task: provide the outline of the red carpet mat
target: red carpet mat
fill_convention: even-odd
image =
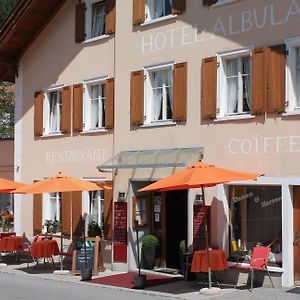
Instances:
[[[127,272],[129,273],[125,273],[107,276],[101,278],[93,279],[85,282],[101,284],[127,288],[133,289],[135,287],[134,280],[134,279],[137,274],[136,272]],[[147,278],[147,283],[146,287],[150,287],[163,284],[170,283],[175,281],[182,280],[182,278],[180,277],[176,277],[164,276],[152,274],[146,274]]]

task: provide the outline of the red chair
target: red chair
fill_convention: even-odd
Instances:
[[[271,249],[267,247],[254,247],[252,257],[250,261],[250,265],[241,265],[237,263],[236,267],[242,269],[246,269],[251,271],[251,292],[253,288],[254,272],[255,271],[267,271],[269,277],[273,288],[274,288],[273,282],[269,272],[267,268],[267,264],[269,257]]]

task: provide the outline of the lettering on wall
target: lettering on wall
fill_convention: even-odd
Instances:
[[[87,150],[74,150],[56,151],[52,151],[46,152],[46,162],[49,163],[66,163],[73,162],[71,163],[78,162],[90,162],[95,161],[99,162],[104,161],[105,155],[107,151],[107,149],[91,149]]]
[[[244,154],[262,154],[293,153],[300,153],[300,136],[288,136],[266,137],[260,137],[257,135],[250,138],[233,138],[229,140],[225,147],[229,154],[233,155]]]
[[[240,35],[256,30],[261,30],[268,27],[275,27],[287,24],[293,22],[299,18],[300,14],[300,0],[284,0],[287,4],[284,10],[276,4],[272,4],[265,6],[262,8],[254,8],[249,10],[245,10],[233,15],[223,15],[217,18],[210,28],[198,28],[198,25],[177,27],[177,28],[157,32],[146,36],[142,36],[138,45],[138,47],[142,53],[163,51],[167,47],[174,47],[190,45],[192,44],[205,42],[218,36],[223,36],[227,37]]]

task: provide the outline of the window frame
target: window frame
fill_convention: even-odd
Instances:
[[[61,223],[62,213],[62,193],[58,192],[53,192],[55,193],[44,193],[43,198],[43,206],[42,212],[43,210],[42,224],[43,228],[43,232],[46,232],[46,227],[45,229],[43,225],[47,219],[48,220],[54,221],[51,216],[51,197],[52,199],[51,194],[55,194],[56,202],[56,215],[58,215],[60,217],[55,219]],[[59,202],[59,207],[58,205]]]
[[[248,56],[250,57],[250,92],[252,87],[252,75],[253,77],[252,68],[252,53],[253,47],[247,47],[245,48],[239,49],[231,51],[221,52],[217,54],[217,112],[216,119],[231,119],[246,118],[251,117],[251,106],[249,112],[241,112],[230,114],[227,113],[227,105],[228,101],[227,92],[227,79],[225,63],[230,59],[240,58]],[[238,89],[240,89],[240,75],[239,78],[239,84]],[[252,94],[251,99],[252,101]]]
[[[133,206],[132,223],[133,228],[137,228],[135,227],[141,228],[145,228],[149,226],[150,224],[150,200],[149,195],[145,194],[143,195],[134,196]],[[137,215],[139,215],[141,221],[142,222],[137,224],[136,221]],[[138,202],[143,203],[141,209],[140,207],[139,211],[137,210],[138,206],[137,204]],[[146,220],[143,219],[145,216]]]
[[[106,131],[105,121],[105,117],[102,121],[103,126],[99,126],[95,128],[91,128],[90,124],[91,120],[91,98],[89,97],[90,93],[90,88],[95,85],[104,85],[105,92],[104,101],[104,118],[106,115],[106,81],[108,78],[108,76],[103,76],[101,77],[95,78],[83,81],[83,94],[84,92],[83,99],[83,132],[93,132]],[[99,107],[99,102],[98,105]]]
[[[173,106],[172,109],[172,115],[173,115],[174,103],[173,87],[174,83],[174,76],[173,71],[175,62],[168,62],[168,63],[156,65],[148,66],[144,66],[144,92],[145,90],[144,97],[144,126],[152,126],[176,123],[173,120],[173,116],[171,119],[153,120],[153,102],[154,100],[153,87],[151,83],[151,73],[156,72],[167,70],[171,71],[172,84],[168,87],[171,91],[171,102]]]
[[[44,91],[43,108],[43,136],[59,135],[62,134],[62,101],[63,95],[62,97],[63,89],[64,85],[60,85],[53,87],[49,88]],[[60,94],[60,127],[58,131],[50,131],[50,107],[51,95],[52,93],[56,93],[59,92]]]
[[[173,14],[172,7],[172,2],[171,5],[171,12],[160,17],[158,17],[150,18],[151,14],[154,14],[155,12],[155,1],[157,0],[146,0],[145,3],[145,18],[144,22],[140,25],[145,25],[158,22],[172,18],[176,17],[177,15],[178,14]],[[149,2],[152,2],[152,5],[150,4],[149,6]],[[164,0],[167,1],[169,0]],[[152,7],[150,7],[151,5]]]
[[[105,1],[101,0],[84,0],[85,2],[86,7],[85,18],[85,38],[84,42],[90,42],[96,40],[105,38],[109,36],[110,35],[105,34],[106,12],[106,6]],[[92,36],[92,27],[93,22],[92,20],[94,16],[93,15],[93,5],[101,2],[104,7],[103,27],[103,32],[104,33],[97,36]]]
[[[296,81],[296,49],[298,48],[300,52],[300,37],[295,37],[297,38],[288,39],[285,41],[287,53],[288,54],[286,60],[286,101],[287,99],[286,106],[286,111],[285,115],[292,114],[300,114],[300,102],[298,107],[296,104],[297,100],[296,90],[295,92],[294,86]]]

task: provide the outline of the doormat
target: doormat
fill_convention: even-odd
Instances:
[[[300,294],[300,287],[296,287],[296,288],[291,289],[287,291],[287,293]]]
[[[135,288],[135,284],[134,282],[135,276],[139,273],[133,272],[129,272],[125,273],[113,275],[112,275],[94,279],[84,282],[91,283],[102,284],[107,285],[133,289]],[[180,277],[174,277],[162,276],[153,274],[144,274],[147,276],[147,280],[146,287],[151,287],[155,286],[174,282],[183,279]]]

